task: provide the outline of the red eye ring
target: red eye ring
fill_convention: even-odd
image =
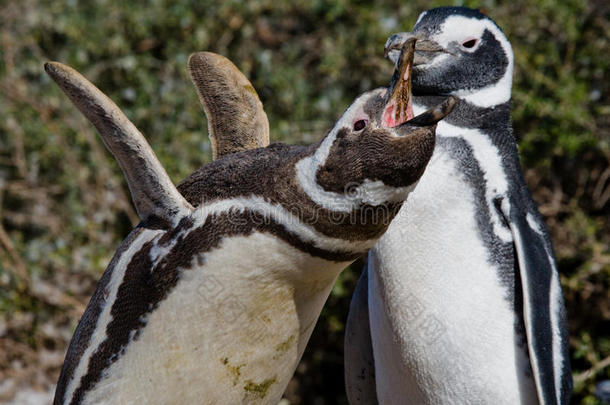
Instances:
[[[354,131],[359,131],[363,130],[366,126],[368,122],[367,120],[362,119],[356,121],[353,126]]]
[[[474,48],[478,42],[479,41],[475,38],[471,38],[462,42],[461,45],[463,48],[470,49]]]

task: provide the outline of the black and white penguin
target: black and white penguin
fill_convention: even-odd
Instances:
[[[390,89],[376,89],[357,98],[322,141],[309,147],[274,144],[264,148],[249,149],[258,142],[266,143],[259,135],[244,143],[232,143],[225,134],[214,142],[218,159],[195,172],[175,188],[143,136],[110,99],[73,69],[55,62],[46,64],[45,69],[97,129],[122,168],[142,222],[127,237],[108,266],[76,330],[67,353],[55,396],[55,404],[278,403],[297,365],[325,301],[339,272],[376,243],[421,175],[434,149],[436,123],[450,112],[455,102],[453,97],[398,127],[388,128],[381,118],[387,103],[404,83],[396,79]],[[201,79],[191,65],[191,73],[199,91],[206,88]],[[259,116],[260,134],[265,134],[265,117]],[[240,133],[240,123],[232,127]]]
[[[511,125],[510,104],[513,68],[513,53],[510,43],[495,22],[478,11],[460,7],[445,7],[429,10],[420,15],[412,32],[392,35],[386,44],[386,54],[395,62],[402,42],[417,37],[413,74],[413,110],[416,114],[448,94],[459,98],[454,112],[438,125],[435,151],[426,171],[388,230],[368,255],[368,263],[352,298],[345,339],[346,386],[350,404],[564,404],[568,402],[572,385],[570,370],[565,309],[550,238],[524,181]]]

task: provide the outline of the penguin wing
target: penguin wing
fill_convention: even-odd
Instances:
[[[518,268],[523,296],[523,311],[530,361],[540,403],[546,405],[568,403],[572,385],[569,358],[566,313],[553,253],[551,241],[543,221],[531,198],[527,196],[526,204],[511,200],[511,208],[503,205],[502,210],[513,234],[515,250],[515,264]]]
[[[362,404],[367,405],[373,405],[377,404],[374,357],[369,319],[368,298],[368,266],[365,265],[353,294],[350,305],[345,334],[344,355],[345,383],[348,400],[350,405]]]
[[[217,54],[209,52],[200,52],[190,55],[188,62],[189,73],[208,120],[208,130],[212,146],[213,158],[216,159],[225,155],[245,150],[268,146],[269,142],[269,123],[261,102],[254,88],[250,82],[229,59]]]
[[[73,103],[97,129],[105,145],[117,160],[126,178],[138,214],[143,221],[154,215],[176,225],[184,216],[191,214],[193,208],[178,191],[159,161],[145,138],[129,120],[114,102],[78,72],[70,67],[57,62],[49,62],[44,65],[46,71]]]

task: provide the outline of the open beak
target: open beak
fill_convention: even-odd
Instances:
[[[457,102],[457,98],[453,96],[449,96],[449,97],[439,104],[429,109],[415,117],[411,120],[405,124],[409,126],[422,127],[429,127],[437,123],[448,115],[453,109]]]
[[[411,98],[411,76],[416,43],[416,38],[410,38],[402,44],[400,51],[399,59],[391,82],[387,100],[382,117],[384,125],[391,128],[399,125],[413,118],[413,112]]]
[[[392,128],[400,126],[409,127],[429,127],[434,125],[439,121],[447,116],[453,109],[458,100],[454,97],[449,97],[439,104],[431,108],[414,118],[412,104],[411,83],[412,71],[419,41],[414,37],[410,37],[401,43],[400,53],[397,60],[397,65],[392,78],[388,93],[386,104],[384,108],[382,117],[383,123],[386,127]]]
[[[393,34],[386,42],[384,50],[384,57],[388,58],[397,66],[400,58],[401,50],[404,44],[412,39],[416,39],[415,52],[413,62],[413,66],[423,65],[427,63],[435,57],[438,53],[447,52],[441,45],[420,35],[409,32],[402,32],[404,33]]]

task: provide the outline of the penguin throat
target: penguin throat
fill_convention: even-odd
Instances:
[[[383,117],[383,122],[386,127],[392,128],[402,124],[414,117],[412,103],[410,99],[406,104],[401,103],[400,106],[395,99],[389,102],[386,106],[384,110]]]

